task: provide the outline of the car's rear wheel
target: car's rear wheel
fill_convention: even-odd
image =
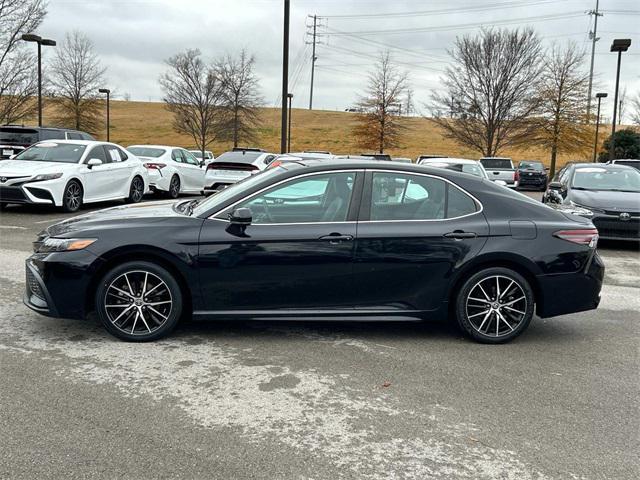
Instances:
[[[169,189],[168,193],[169,197],[174,199],[179,197],[180,191],[180,178],[176,175],[175,175],[171,178],[170,182]]]
[[[113,335],[123,340],[138,342],[155,340],[166,336],[174,329],[182,313],[182,294],[179,286],[172,274],[159,265],[144,261],[135,261],[122,264],[110,270],[104,277],[98,286],[95,298],[96,311],[106,329]]]
[[[79,210],[82,204],[83,200],[83,192],[82,187],[78,181],[72,179],[66,186],[63,193],[62,206],[63,211],[70,213],[75,212]]]
[[[533,316],[534,310],[534,296],[532,288],[524,277],[511,269],[496,267],[482,270],[469,277],[462,285],[457,297],[455,306],[457,321],[464,332],[477,341],[484,343],[503,343],[512,340],[521,334],[528,326]]]
[[[137,176],[132,179],[130,187],[129,195],[126,199],[127,203],[139,203],[142,199],[144,195],[144,182],[141,177]]]

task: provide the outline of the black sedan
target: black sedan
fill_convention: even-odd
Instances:
[[[45,229],[34,244],[35,253],[26,261],[27,281],[24,302],[34,310],[48,316],[82,318],[95,309],[107,330],[119,338],[132,341],[153,340],[167,335],[184,316],[199,320],[230,319],[403,320],[455,318],[464,332],[480,342],[495,343],[509,341],[525,331],[533,316],[548,317],[597,308],[605,268],[596,252],[597,232],[589,219],[567,215],[486,180],[453,171],[385,161],[307,161],[290,163],[259,173],[204,200],[150,203],[108,209],[69,219]]]
[[[521,161],[517,167],[518,187],[520,189],[529,188],[533,188],[538,190],[545,191],[547,187],[548,179],[548,175],[543,163],[538,161]]]
[[[615,164],[578,163],[568,165],[557,173],[543,197],[543,202],[582,209],[584,216],[590,218],[598,230],[601,239],[639,241],[640,237],[640,172],[632,167]]]

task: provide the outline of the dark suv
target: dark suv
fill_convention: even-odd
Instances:
[[[532,188],[543,191],[547,189],[548,177],[547,170],[542,162],[526,160],[520,162],[517,169],[518,177],[518,188],[522,189],[525,188]]]
[[[19,153],[31,145],[40,141],[47,140],[61,140],[65,139],[72,140],[95,140],[92,136],[87,133],[80,131],[60,128],[38,127],[29,127],[14,125],[5,125],[0,127],[0,160],[4,160]]]

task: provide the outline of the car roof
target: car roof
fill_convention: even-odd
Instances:
[[[139,144],[134,144],[136,145],[131,145],[126,148],[139,147],[151,148],[166,149],[171,149],[175,148],[184,149],[183,147],[171,146],[163,145],[159,145]]]
[[[69,144],[92,145],[96,145],[100,144],[107,145],[113,145],[122,148],[121,146],[112,142],[107,142],[95,140],[79,140],[81,139],[76,140],[56,139],[50,139],[48,140],[43,140],[36,143],[35,145],[42,143],[52,143]]]

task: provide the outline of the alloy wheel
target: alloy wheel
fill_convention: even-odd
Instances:
[[[73,211],[77,210],[80,206],[82,192],[80,187],[77,183],[73,182],[67,186],[65,194],[66,200],[66,204],[69,210]]]
[[[108,319],[114,327],[128,335],[147,335],[159,329],[170,317],[173,306],[173,299],[168,286],[159,276],[151,272],[143,270],[132,270],[124,273],[115,278],[108,286],[104,300],[104,306]]]
[[[142,181],[139,177],[135,177],[132,182],[131,191],[131,202],[137,203],[142,200],[144,193],[144,185]]]
[[[172,198],[176,198],[179,196],[180,190],[180,182],[179,178],[174,176],[171,180],[170,185],[170,192],[169,192]]]
[[[525,318],[528,307],[524,288],[514,279],[501,275],[491,275],[480,280],[470,289],[466,299],[465,308],[468,321],[475,330],[482,335],[497,338],[503,337],[512,333]]]

